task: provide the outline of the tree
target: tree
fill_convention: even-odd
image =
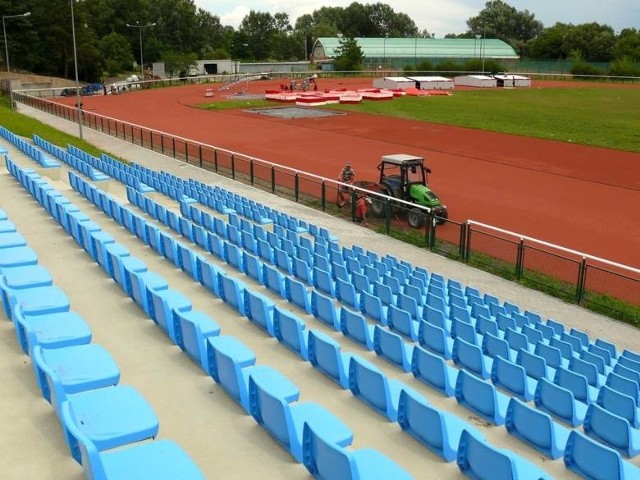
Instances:
[[[640,31],[632,28],[627,29],[623,29],[620,33],[615,43],[613,51],[615,59],[621,59],[626,58],[634,62],[640,62]]]
[[[364,62],[364,54],[362,50],[355,39],[351,37],[352,38],[343,38],[340,42],[340,44],[337,50],[338,54],[334,60],[334,68],[339,71],[351,71],[362,70]]]
[[[554,26],[544,29],[538,37],[530,43],[528,52],[530,57],[540,59],[563,59],[567,58],[570,52],[565,50],[565,44],[564,40],[567,35],[574,27],[573,25],[560,23],[556,23]]]
[[[485,3],[485,7],[478,15],[467,20],[468,33],[472,36],[479,35],[486,37],[500,39],[512,45],[522,55],[525,51],[528,42],[536,38],[543,31],[543,24],[535,19],[535,15],[527,10],[520,11],[500,0],[491,0]]]
[[[254,58],[258,60],[266,60],[270,57],[273,37],[277,31],[275,18],[269,13],[259,12],[251,10],[249,14],[244,17],[238,31],[245,37],[248,48],[252,53]]]
[[[117,33],[113,32],[100,39],[99,44],[99,49],[105,61],[105,67],[109,76],[114,76],[121,72],[131,68],[134,58],[130,49],[129,43],[126,37]]]
[[[563,49],[575,57],[579,57],[589,62],[606,62],[612,60],[615,41],[615,35],[611,27],[593,22],[591,23],[578,25],[569,30],[564,38]]]

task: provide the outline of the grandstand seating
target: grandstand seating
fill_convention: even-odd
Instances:
[[[228,223],[199,209],[197,201],[175,191],[175,198],[180,200],[180,214],[164,208],[143,193],[166,188],[147,171],[148,179],[127,180],[129,201],[188,241],[212,253],[236,270],[296,307],[354,340],[429,386],[439,390],[498,426],[506,422],[508,431],[553,459],[561,456],[569,430],[554,423],[545,411],[576,427],[584,421],[594,436],[632,456],[638,452],[633,429],[638,423],[638,370],[633,368],[640,358],[628,351],[618,354],[615,345],[574,329],[566,332],[562,324],[527,311],[520,315],[517,305],[501,305],[495,296],[459,290],[455,282],[447,283],[436,274],[429,275],[388,256],[378,259],[355,248],[340,250],[328,231],[319,232],[312,244],[305,235],[316,230],[291,218],[274,217],[277,228],[258,239],[242,208],[227,209]],[[362,358],[342,351],[339,341],[308,327],[297,315],[278,308],[275,303],[211,262],[140,215],[116,205],[117,201],[75,174],[69,175],[73,187],[142,241],[292,351],[392,421],[398,421],[403,429],[450,462],[457,455],[459,467],[469,475],[482,477],[487,465],[478,461],[477,452],[494,459],[499,471],[491,478],[517,478],[517,472],[537,472],[518,457],[485,444],[467,423],[429,406],[425,399]],[[324,472],[338,472],[342,467],[318,466],[317,446],[304,445],[303,435],[325,443],[334,458],[351,458],[346,478],[362,467],[354,458],[367,458],[344,448],[350,443],[331,440],[330,432],[319,429],[326,412],[297,404],[297,394],[272,367],[256,364],[255,354],[233,337],[220,334],[220,327],[204,313],[194,311],[188,298],[170,288],[163,278],[149,271],[93,222],[54,195],[38,190],[40,196],[86,251],[163,330],[235,400],[320,479]],[[33,356],[43,394],[51,399],[48,376],[49,354],[45,349],[58,335],[73,343],[55,346],[70,350],[90,345],[90,336],[53,331],[51,336],[40,333],[48,318],[68,313],[69,307],[53,285],[40,285],[26,293],[8,284],[2,289],[4,309],[14,318],[21,344]],[[3,244],[0,236],[0,269],[33,266],[33,257],[15,234]],[[628,443],[614,443],[603,425],[616,425],[610,430],[622,432],[626,421]],[[78,448],[100,450],[100,446],[79,430]],[[432,424],[442,430],[433,432],[412,419],[418,410],[418,419],[429,412]],[[535,399],[536,410],[495,390],[497,386],[527,401]],[[78,169],[91,180],[103,181],[96,166]],[[331,261],[320,268],[314,265],[323,246]],[[467,306],[446,302],[452,295],[469,302]],[[267,404],[276,424],[259,412]],[[624,413],[623,419],[606,410],[605,405]],[[119,389],[114,382],[102,384],[102,389]],[[574,443],[565,457],[581,452]],[[342,306],[336,306],[336,301],[362,312],[365,316]],[[444,362],[451,357],[459,370]],[[6,247],[16,255],[1,255]],[[90,464],[100,463],[101,452]],[[44,185],[29,179],[28,185]],[[62,389],[61,399],[71,393]],[[17,301],[26,311],[14,308]],[[40,337],[32,334],[36,324]],[[370,458],[385,458],[376,453]]]

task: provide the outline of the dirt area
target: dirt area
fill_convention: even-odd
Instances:
[[[56,88],[71,87],[75,86],[75,81],[63,78],[32,74],[22,73],[18,73],[12,72],[10,73],[4,72],[0,72],[0,82],[8,78],[21,80],[23,85],[34,84],[50,84],[50,88]]]

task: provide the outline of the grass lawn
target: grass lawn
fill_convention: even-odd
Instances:
[[[28,116],[18,113],[10,109],[9,97],[0,95],[0,125],[8,129],[15,134],[27,138],[31,138],[34,133],[46,140],[59,146],[64,147],[69,143],[95,156],[99,156],[103,151],[86,142],[81,140],[76,136],[67,134]],[[118,158],[116,155],[112,158]]]
[[[456,91],[452,96],[415,97],[407,96],[384,102],[365,101],[357,105],[331,105],[335,109],[413,119],[437,123],[463,126],[480,129],[569,142],[635,152],[640,152],[640,88],[597,88],[586,86],[583,88],[575,88],[463,90]]]

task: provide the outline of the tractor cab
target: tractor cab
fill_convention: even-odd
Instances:
[[[384,155],[381,162],[378,166],[380,173],[380,178],[379,183],[385,186],[392,191],[395,198],[400,198],[406,200],[410,200],[411,185],[427,185],[429,169],[424,166],[422,157],[418,157],[405,154]]]

